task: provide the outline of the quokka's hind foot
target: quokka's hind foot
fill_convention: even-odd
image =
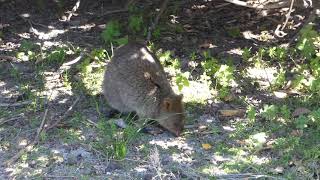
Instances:
[[[154,125],[149,125],[145,127],[140,130],[140,132],[147,134],[155,135],[162,134],[164,131],[162,128]]]
[[[114,118],[118,116],[120,115],[118,114],[122,114],[117,110],[112,108],[109,109],[104,112],[106,113],[104,113],[107,118]]]
[[[135,121],[139,119],[138,115],[134,112],[122,112],[121,114],[120,112],[120,117],[128,120],[132,120]]]

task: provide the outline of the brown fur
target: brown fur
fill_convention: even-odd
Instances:
[[[179,136],[184,127],[184,112],[182,100],[182,96],[174,93],[167,79],[162,66],[159,61],[145,46],[135,43],[131,43],[117,49],[111,61],[108,65],[105,74],[103,86],[103,92],[110,106],[122,112],[136,112],[140,118],[148,118],[156,120],[160,125],[176,135]]]

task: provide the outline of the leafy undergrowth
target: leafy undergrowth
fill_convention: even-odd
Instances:
[[[105,116],[108,105],[100,94],[104,70],[113,54],[113,47],[128,43],[129,35],[146,37],[147,33],[146,19],[137,7],[129,7],[128,23],[115,19],[107,22],[99,37],[103,48],[95,48],[89,49],[69,43],[37,43],[31,40],[21,40],[18,50],[8,53],[20,60],[16,62],[0,64],[0,99],[3,103],[18,104],[14,106],[0,104],[0,162],[5,162],[32,141],[43,119],[45,109],[49,110],[46,120],[50,123],[62,116],[77,96],[82,96],[81,102],[76,105],[74,112],[53,129],[40,134],[38,145],[22,154],[18,161],[11,165],[0,169],[0,179],[8,177],[20,179],[41,178],[59,178],[104,179],[108,177],[116,179],[132,178],[137,179],[191,179],[240,178],[319,179],[320,157],[320,36],[313,26],[307,25],[301,30],[295,45],[281,46],[244,47],[236,49],[241,55],[241,63],[237,63],[233,57],[217,57],[210,48],[204,50],[193,47],[183,51],[183,55],[179,55],[176,51],[168,49],[159,41],[165,33],[183,34],[185,30],[180,24],[160,24],[152,34],[154,42],[147,45],[156,55],[164,67],[176,92],[184,94],[184,101],[186,105],[186,128],[181,137],[176,138],[165,132],[161,134],[154,135],[143,133],[145,129],[151,127],[146,122],[136,121],[133,115],[122,115],[111,120]],[[237,28],[229,28],[227,35],[238,39],[242,32]],[[263,32],[260,38],[264,42],[269,36]]]

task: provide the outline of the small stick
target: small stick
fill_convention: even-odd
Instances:
[[[314,21],[316,16],[315,17],[317,9],[318,8],[314,8],[311,12],[307,20],[305,21],[300,29],[300,30],[298,30],[295,34],[290,40],[288,43],[289,44],[285,47],[288,48],[289,48],[292,43],[296,40],[299,35],[299,33],[301,29],[302,29],[309,24],[309,23]]]
[[[32,103],[32,101],[23,101],[25,102],[11,103],[0,103],[0,107],[16,107],[21,106],[28,105]]]
[[[42,177],[47,178],[51,179],[51,178],[56,179],[59,178],[64,179],[68,178],[66,179],[78,179],[74,176],[60,176],[50,175],[46,175],[48,176],[44,176]]]
[[[252,5],[247,2],[239,0],[224,0],[224,1],[237,5],[250,8],[259,9],[275,9],[284,7],[289,4],[288,3],[287,1],[283,2],[279,2],[274,4],[266,5],[256,4],[258,5]]]
[[[61,74],[66,70],[70,69],[71,68],[71,64],[72,65],[79,62],[84,56],[84,53],[80,53],[80,55],[74,59],[65,63],[63,63],[59,69],[59,73]]]
[[[12,121],[17,120],[23,116],[25,114],[22,113],[18,115],[10,118],[9,119],[5,119],[1,118],[0,121],[0,125],[2,125],[8,122]]]
[[[164,11],[167,6],[168,2],[168,0],[164,0],[160,8],[160,10],[156,17],[154,21],[148,29],[147,40],[148,43],[151,39],[151,34],[152,32],[155,28],[158,23],[159,20]]]
[[[0,55],[0,62],[3,61],[21,61],[21,59],[19,59],[13,56],[4,55]]]
[[[80,98],[81,97],[77,97],[77,98],[73,103],[64,114],[62,117],[57,120],[52,124],[45,129],[48,130],[49,130],[55,127],[64,119],[70,115],[73,110],[75,105],[79,102]]]
[[[40,125],[38,129],[37,128],[37,133],[33,141],[29,144],[23,149],[22,149],[16,154],[4,163],[6,164],[4,165],[10,165],[14,162],[18,160],[25,152],[28,152],[32,150],[35,145],[39,142],[40,133],[43,131],[44,131],[44,126],[46,119],[48,111],[48,109],[46,109]]]
[[[75,15],[75,13],[80,6],[80,0],[78,0],[72,9],[72,10],[68,16],[66,21],[70,21],[70,20],[73,15],[74,13]]]
[[[104,12],[103,14],[97,16],[100,17],[111,14],[116,13],[118,13],[127,12],[130,4],[133,4],[135,0],[129,0],[126,4],[124,8],[120,9],[113,10]]]
[[[287,24],[291,16],[291,13],[293,8],[294,0],[291,0],[291,2],[289,10],[287,14],[286,13],[286,18],[284,23],[282,27],[281,28],[282,32],[283,31]]]

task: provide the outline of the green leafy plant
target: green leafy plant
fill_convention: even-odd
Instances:
[[[190,55],[190,59],[191,61],[195,61],[197,57],[196,52],[192,52]]]
[[[302,56],[308,59],[310,59],[314,56],[316,55],[316,48],[314,43],[315,41],[320,35],[318,32],[314,30],[312,25],[306,25],[300,32],[300,37],[296,46],[297,49],[301,51]]]
[[[102,36],[103,40],[107,43],[107,42],[111,42],[115,39],[119,37],[121,35],[120,30],[120,26],[118,21],[110,21],[106,26],[105,30],[102,32]]]
[[[50,64],[53,63],[62,64],[64,62],[66,55],[66,49],[61,47],[59,47],[57,48],[48,54],[47,59]]]
[[[288,121],[291,117],[291,112],[288,106],[287,105],[283,105],[281,106],[279,111],[284,119]]]
[[[215,71],[215,78],[216,78],[218,83],[223,87],[227,87],[231,85],[230,84],[234,79],[233,73],[234,69],[230,66],[226,65],[221,65],[217,71],[216,73]]]
[[[105,30],[103,30],[102,35],[101,33],[102,38],[106,44],[111,43],[117,43],[119,45],[128,43],[128,38],[127,36],[121,37],[120,24],[118,21],[110,21],[106,26]]]
[[[217,71],[218,72],[215,72],[214,76],[216,79],[216,85],[218,86],[219,96],[219,97],[223,99],[229,95],[230,94],[230,90],[231,84],[234,80],[233,71],[234,71],[232,67],[227,65],[221,65]]]
[[[251,48],[249,48],[245,47],[243,50],[242,54],[242,58],[247,61],[252,57],[251,50]]]
[[[36,44],[35,44],[32,42],[27,40],[23,40],[22,39],[21,44],[19,48],[20,51],[26,51],[24,52],[31,51],[35,50],[36,46],[37,48]]]
[[[253,124],[255,122],[256,118],[256,108],[255,110],[254,106],[250,106],[248,107],[246,113],[247,111],[247,117],[249,121],[250,124]]]
[[[240,29],[237,27],[233,28],[229,28],[227,31],[228,35],[234,38],[240,37],[241,33]]]
[[[161,53],[163,52],[158,52],[157,55],[160,61],[163,65],[166,65],[168,61],[170,61],[172,59],[171,56],[171,52],[169,51],[164,51],[166,52]]]
[[[141,15],[133,15],[129,17],[129,27],[133,32],[137,32],[141,31],[143,23],[143,19]]]
[[[271,59],[275,59],[281,61],[283,61],[286,57],[287,53],[285,48],[279,47],[272,47],[268,49],[268,54]]]
[[[127,155],[128,151],[128,146],[131,141],[138,136],[138,128],[129,125],[128,124],[126,128],[122,130],[118,130],[114,122],[108,122],[102,119],[103,120],[99,121],[98,126],[97,126],[101,140],[98,141],[100,142],[95,143],[95,146],[99,149],[103,150],[103,152],[107,155],[112,155],[113,158],[122,160]]]
[[[178,87],[179,90],[181,91],[184,86],[188,86],[187,87],[189,86],[189,82],[188,78],[189,76],[189,72],[184,72],[186,73],[180,73],[176,75],[176,83]]]
[[[152,33],[152,37],[156,39],[159,39],[161,35],[161,29],[162,28],[156,27],[154,31]],[[145,35],[148,33],[144,33]]]
[[[267,120],[272,121],[270,120],[275,120],[277,116],[278,111],[278,107],[275,105],[264,105],[263,109],[261,109],[260,113],[262,117],[266,119]]]
[[[283,87],[285,85],[286,79],[285,74],[285,70],[281,69],[280,69],[276,76],[276,77],[271,83],[273,89],[277,89]]]
[[[303,129],[307,127],[308,119],[307,117],[302,115],[303,116],[298,116],[300,117],[296,118],[295,124],[297,129],[303,130]]]
[[[203,52],[204,60],[201,64],[205,72],[208,76],[213,76],[219,68],[218,62],[219,61],[211,56],[209,51],[205,51]]]
[[[16,57],[19,59],[27,61],[30,60],[34,60],[36,57],[37,56],[35,51],[37,50],[37,45],[31,42],[32,41],[22,40],[21,44],[19,48],[19,51],[16,53]]]

